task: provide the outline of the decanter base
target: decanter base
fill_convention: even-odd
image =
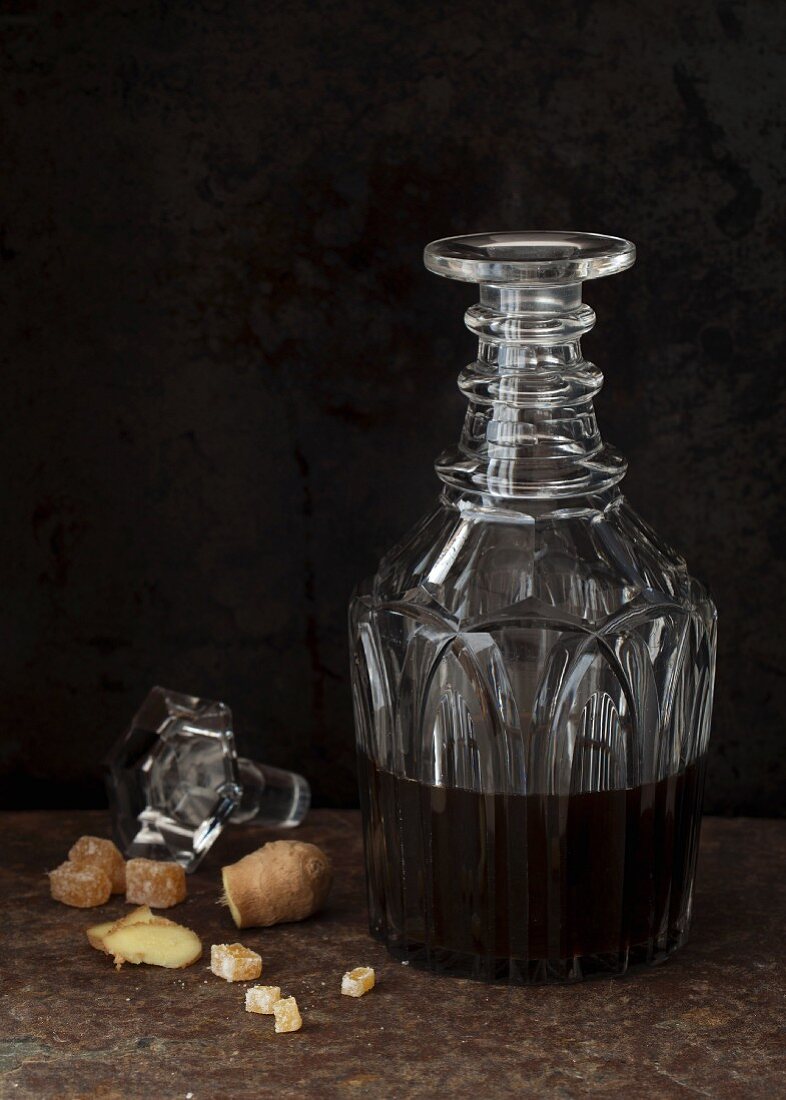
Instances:
[[[390,940],[372,928],[371,933],[374,939],[383,944],[394,959],[420,970],[487,983],[514,985],[545,985],[568,984],[601,978],[618,978],[643,969],[664,963],[688,941],[688,931],[673,934],[662,940],[633,945],[623,951],[583,955],[560,960],[503,958],[461,952],[415,943],[401,943]]]

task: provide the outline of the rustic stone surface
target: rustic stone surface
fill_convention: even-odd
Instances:
[[[86,914],[50,901],[44,871],[60,861],[77,835],[106,833],[106,818],[98,813],[2,814],[0,895],[7,903],[3,919],[2,988],[6,1004],[0,1019],[0,1096],[20,1098],[136,1098],[218,1100],[265,1096],[373,1097],[494,1096],[667,1098],[689,1096],[748,1098],[782,1096],[784,1057],[783,1003],[786,986],[781,946],[786,908],[786,821],[705,819],[692,943],[666,965],[618,980],[555,988],[508,988],[434,976],[395,963],[366,933],[358,815],[354,812],[316,811],[296,835],[326,847],[338,870],[326,913],[301,924],[236,932],[226,909],[217,907],[220,866],[272,835],[246,827],[228,830],[199,872],[189,878],[189,899],[167,915],[196,929],[208,953],[199,964],[180,973],[128,965],[119,973],[84,941],[84,927],[127,910],[121,897]],[[301,1033],[274,1035],[272,1019],[244,1012],[244,985],[221,982],[209,973],[209,945],[237,938],[264,955],[264,980],[295,996],[305,1019]],[[339,995],[342,972],[360,963],[376,967],[379,986],[361,1001]]]

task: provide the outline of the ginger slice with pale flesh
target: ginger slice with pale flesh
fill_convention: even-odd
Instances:
[[[104,942],[104,938],[109,931],[113,928],[116,922],[112,921],[108,921],[90,927],[86,929],[86,935],[89,945],[97,950],[105,952]]]
[[[163,921],[167,918],[157,917],[146,904],[136,908],[119,919],[92,926],[86,930],[86,936],[90,945],[96,949],[108,953],[104,944],[105,937],[111,931],[117,928],[131,924],[149,923],[155,919]]]
[[[202,956],[202,943],[193,931],[164,918],[155,917],[143,923],[128,923],[120,922],[103,937],[103,950],[114,956],[115,965],[118,970],[126,962],[136,965],[141,963],[175,969],[185,968],[196,962]]]

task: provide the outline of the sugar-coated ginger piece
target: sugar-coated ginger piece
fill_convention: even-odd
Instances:
[[[140,858],[133,858],[126,863],[126,901],[139,905],[146,905],[161,909],[171,907],[183,901],[187,893],[185,872],[182,866],[173,862],[162,862]]]
[[[154,917],[146,923],[128,924],[121,921],[104,936],[104,950],[113,956],[117,970],[126,962],[136,964],[144,963],[169,968],[185,968],[196,962],[202,956],[202,943],[192,930],[163,918]]]
[[[105,904],[111,896],[111,879],[100,867],[69,862],[64,863],[49,873],[50,891],[52,898],[67,905],[82,908],[89,908]]]
[[[123,893],[126,888],[126,882],[125,861],[120,851],[112,841],[104,838],[89,836],[81,836],[69,851],[69,858],[72,862],[97,866],[101,868],[110,877],[112,893]]]
[[[281,998],[281,987],[256,985],[246,990],[245,997],[245,1011],[253,1013],[270,1015],[274,1014],[274,1006]]]
[[[259,954],[239,943],[233,944],[215,944],[211,946],[211,970],[216,976],[224,979],[229,982],[254,980],[262,975],[263,959]]]
[[[375,972],[373,968],[367,967],[357,967],[342,976],[341,994],[353,997],[361,997],[375,986]]]
[[[298,921],[310,916],[325,904],[332,882],[332,865],[328,856],[315,845],[299,841],[282,840],[269,842],[236,863],[222,868],[225,901],[238,928],[274,925],[281,922]]]
[[[155,919],[170,924],[174,923],[160,917],[156,918],[147,905],[142,905],[116,921],[105,922],[91,927],[86,930],[87,939],[91,946],[98,950],[108,953],[104,941],[107,934],[117,928],[131,924],[150,923]]]
[[[277,1000],[273,1006],[273,1012],[275,1019],[275,1033],[293,1032],[300,1030],[302,1026],[302,1020],[295,997],[288,997]]]

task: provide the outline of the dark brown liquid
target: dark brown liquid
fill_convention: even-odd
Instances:
[[[397,953],[435,969],[452,969],[477,977],[529,981],[623,972],[630,963],[656,961],[682,942],[687,931],[701,811],[705,757],[668,779],[630,789],[571,795],[483,795],[460,789],[431,787],[381,770],[362,754],[360,768],[372,932]]]

